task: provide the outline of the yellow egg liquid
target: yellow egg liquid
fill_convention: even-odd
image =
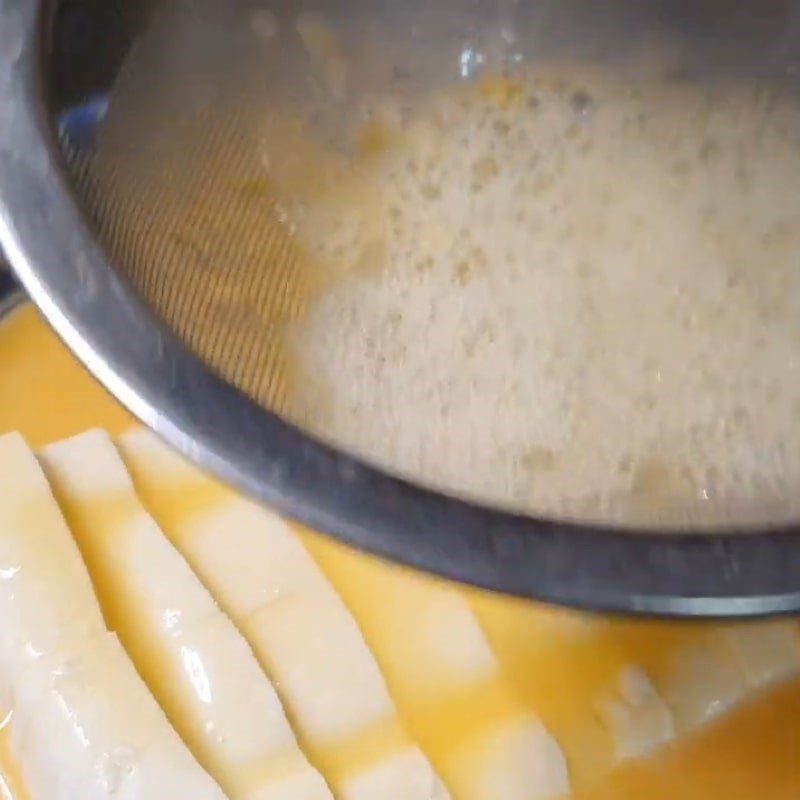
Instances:
[[[584,709],[616,682],[625,664],[642,664],[654,675],[677,646],[715,636],[722,627],[672,623],[605,621],[474,591],[461,593],[477,617],[500,665],[485,683],[468,681],[448,692],[448,674],[425,676],[422,692],[412,672],[394,659],[393,624],[383,626],[381,609],[387,585],[417,598],[448,589],[445,584],[416,576],[353,552],[315,534],[303,531],[304,542],[355,616],[386,677],[403,723],[447,782],[456,800],[469,796],[469,766],[457,759],[461,739],[512,714],[533,712],[558,739],[567,757],[574,797],[584,800],[697,800],[719,796],[731,800],[786,800],[800,796],[800,679],[779,684],[651,755],[613,767],[609,732]],[[31,307],[25,305],[0,324],[0,432],[19,430],[34,448],[97,426],[119,435],[135,421],[85,372]],[[29,800],[8,747],[11,722],[0,731],[0,763],[5,783],[0,785],[0,797]],[[214,496],[185,496],[185,507],[166,509],[179,516],[215,502]]]

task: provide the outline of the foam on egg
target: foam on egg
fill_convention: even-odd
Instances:
[[[290,340],[303,379],[295,386],[295,414],[317,433],[393,470],[447,490],[539,513],[632,516],[663,503],[789,501],[800,478],[800,105],[785,89],[752,85],[701,87],[563,70],[493,81],[435,96],[370,121],[365,146],[345,170],[331,170],[336,187],[320,176],[313,195],[289,208],[300,240],[315,257],[339,270]]]

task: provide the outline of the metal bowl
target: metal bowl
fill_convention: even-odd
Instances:
[[[0,321],[23,301],[24,295],[13,280],[11,273],[0,266]]]
[[[685,616],[745,616],[800,611],[800,525],[746,532],[633,531],[519,516],[437,493],[386,474],[316,441],[261,408],[209,372],[178,340],[162,327],[118,275],[95,236],[70,185],[56,135],[56,121],[63,111],[108,88],[153,3],[94,0],[37,3],[33,0],[0,0],[0,243],[28,293],[79,358],[134,413],[184,453],[218,475],[283,512],[342,541],[405,564],[485,588],[565,605],[600,610]],[[702,36],[707,7],[725,8],[735,30],[757,30],[763,44],[775,41],[776,27],[759,28],[745,11],[758,3],[661,1],[652,5]],[[604,24],[622,14],[651,4],[572,2],[561,5]],[[764,3],[780,17],[790,3]]]

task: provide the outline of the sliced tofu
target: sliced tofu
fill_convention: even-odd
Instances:
[[[140,496],[167,536],[184,555],[204,581],[209,585],[220,603],[232,616],[241,617],[291,593],[320,584],[320,572],[298,538],[289,534],[282,522],[198,471],[145,429],[136,429],[118,439],[117,444]],[[216,576],[236,572],[239,578],[234,583]],[[224,598],[213,588],[216,582],[224,591]],[[249,558],[243,558],[244,546],[250,546]],[[219,535],[222,528],[229,535]],[[254,530],[264,536],[253,536]]]
[[[423,797],[433,800],[446,800],[449,796],[446,790],[432,771],[428,762],[417,748],[405,748],[392,756],[381,760],[369,768],[362,771],[347,781],[342,796],[350,800],[372,800],[376,798],[391,798],[391,800],[416,800]]]
[[[260,653],[269,671],[277,675],[283,692],[298,719],[302,719],[306,735],[315,742],[324,743],[342,741],[394,717],[392,705],[374,661],[368,658],[359,632],[346,614],[339,597],[321,581],[318,586],[287,596],[255,610],[243,620],[243,627],[256,651]]]
[[[106,628],[83,561],[36,459],[20,435],[10,434],[0,438],[0,620],[0,707],[9,709],[10,693],[17,676],[37,658],[59,649],[65,649],[105,632]]]
[[[462,774],[459,779],[459,788],[463,797],[488,798],[503,798],[507,800],[524,800],[542,797],[560,797],[568,793],[569,786],[563,754],[556,741],[535,718],[518,718],[492,727],[466,749],[468,756],[460,765]]]
[[[795,674],[798,669],[798,630],[795,622],[786,621],[725,626],[673,622],[623,621],[480,596],[473,602],[504,664],[534,708],[549,725],[568,754],[574,778],[576,774],[581,787],[600,782],[616,762],[653,755],[664,745],[679,740],[753,695],[753,689]],[[592,713],[611,736],[611,760],[602,756],[603,741],[597,735],[581,735],[592,727]]]
[[[631,663],[641,665],[672,713],[676,735],[680,736],[720,716],[747,696],[748,686],[745,675],[736,658],[721,633],[719,627],[701,624],[621,622],[609,625],[608,635],[616,638],[624,644]]]
[[[19,765],[32,800],[106,800],[112,797],[134,800],[187,797],[199,800],[224,800],[224,795],[183,746],[115,639],[107,633],[88,573],[36,459],[19,435],[0,437],[0,608],[2,653],[0,679],[12,712],[10,752]],[[151,742],[159,747],[145,758],[142,744]],[[136,756],[133,771],[128,770],[131,752]]]
[[[12,735],[13,749],[21,764],[28,789],[33,800],[173,800],[180,798],[196,800],[224,800],[224,795],[198,766],[166,719],[113,634],[106,634],[85,646],[79,654],[68,657],[64,652],[40,658],[23,674],[15,690]]]
[[[210,481],[146,432],[138,430],[121,438],[119,446],[142,499],[161,526],[243,632],[278,689],[305,747],[342,800],[425,800],[448,796],[430,765],[404,731],[379,670],[353,618],[289,526],[274,515]]]
[[[743,674],[734,660],[729,658],[721,643],[711,636],[708,640],[697,642],[683,650],[677,649],[663,669],[653,670],[654,678],[665,700],[672,710],[676,723],[676,728],[679,733],[687,732],[720,716],[746,696],[746,685]]]
[[[182,720],[176,727],[195,748],[201,761],[224,788],[231,800],[266,800],[288,798],[295,800],[332,800],[332,794],[319,772],[311,766],[298,745],[273,686],[261,668],[249,646],[226,615],[218,613],[174,634],[173,640],[161,648],[153,648],[151,660],[154,669],[163,668],[157,680],[160,690],[157,694],[168,714]],[[174,670],[166,667],[168,660]]]
[[[413,735],[419,740],[454,793],[466,800],[524,800],[563,796],[570,788],[566,760],[557,742],[515,695],[504,676],[477,619],[463,595],[414,574],[388,566],[316,537],[306,543],[357,619]]]
[[[136,665],[181,735],[231,798],[266,798],[292,787],[297,796],[309,800],[332,800],[326,784],[301,753],[274,688],[236,627],[222,612],[199,579],[142,506],[116,447],[103,431],[93,431],[46,448],[40,457],[92,572],[109,625],[118,633]]]
[[[800,631],[796,621],[781,620],[762,622],[738,624],[723,627],[720,633],[732,649],[750,687],[759,689],[773,683],[784,680],[800,673]]]
[[[637,739],[640,733],[655,733],[641,717],[650,714],[646,706],[627,702],[622,695],[623,677],[631,667],[629,656],[608,634],[608,623],[596,616],[535,605],[483,593],[471,593],[471,604],[515,689],[558,740],[567,757],[572,785],[577,792],[604,779],[620,760],[627,758],[633,747],[629,737],[637,736],[636,747],[646,749],[656,748],[661,742],[661,733],[646,741]]]
[[[800,681],[794,680],[774,685],[738,706],[730,713],[677,740],[669,747],[649,758],[626,762],[603,781],[580,794],[580,800],[711,800],[718,797],[727,800],[793,800],[800,795],[800,732],[796,723],[800,716]]]
[[[604,722],[612,733],[614,741],[616,763],[629,759],[649,756],[674,739],[676,735],[673,715],[643,670],[636,667],[628,667],[621,673],[618,694],[599,703],[599,711]]]
[[[499,666],[476,617],[461,594],[440,588],[410,573],[382,565],[327,542],[317,541],[310,546],[311,552],[350,607],[368,638],[390,684],[396,683],[399,690],[422,704],[439,701],[445,695],[457,693],[464,687],[499,680]]]

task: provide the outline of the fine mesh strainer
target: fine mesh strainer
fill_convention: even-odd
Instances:
[[[537,519],[451,497],[391,476],[307,434],[292,401],[293,366],[283,340],[330,278],[324,267],[297,241],[283,210],[281,188],[264,168],[262,138],[272,136],[271,160],[304,179],[303,160],[316,154],[298,149],[293,121],[303,114],[332,152],[349,153],[349,123],[361,113],[364,98],[405,95],[532,59],[602,61],[637,69],[654,61],[685,79],[730,72],[787,76],[793,67],[798,33],[794,3],[737,1],[491,2],[267,2],[263,0],[201,0],[178,2],[0,2],[0,239],[18,275],[53,325],[100,380],[140,417],[193,459],[263,500],[323,532],[397,561],[481,586],[548,601],[599,609],[691,615],[752,615],[800,609],[800,538],[785,508],[714,509],[715,529],[705,528],[701,509],[664,510],[637,530]],[[282,159],[277,141],[292,143]]]

